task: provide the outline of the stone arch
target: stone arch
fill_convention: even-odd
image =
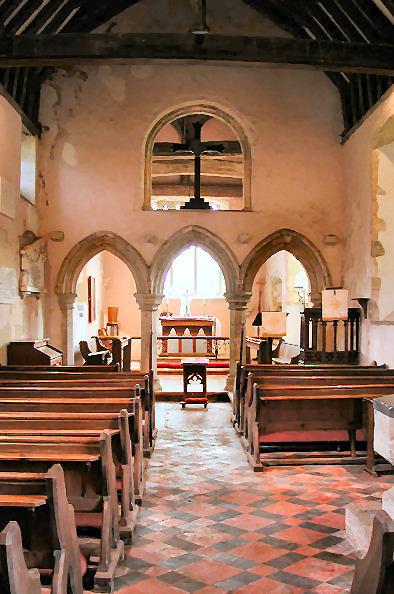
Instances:
[[[236,292],[238,288],[239,266],[234,254],[228,245],[216,235],[204,228],[192,225],[184,228],[178,231],[174,234],[162,244],[154,256],[151,266],[151,290],[153,294],[161,295],[163,293],[165,277],[174,259],[180,253],[185,249],[193,245],[201,247],[211,255],[216,260],[222,271],[225,279],[227,293],[232,293]]]
[[[107,231],[100,231],[92,234],[77,243],[69,252],[63,261],[58,274],[55,291],[57,295],[75,293],[78,277],[83,268],[90,259],[102,251],[106,250],[118,257],[127,265],[135,280],[138,293],[146,293],[148,284],[148,268],[143,258],[139,252],[125,240],[115,233]]]
[[[315,247],[313,243],[300,233],[289,229],[281,229],[268,236],[257,244],[249,253],[241,265],[241,280],[243,290],[248,292],[252,291],[253,282],[258,271],[264,262],[274,254],[282,250],[285,250],[291,253],[301,262],[308,274],[311,285],[311,300],[316,305],[321,304],[321,291],[332,284],[328,267],[320,251]]]
[[[251,210],[251,179],[252,167],[251,150],[248,138],[238,120],[229,113],[217,106],[198,102],[196,103],[180,106],[162,115],[153,123],[146,136],[144,154],[144,197],[143,210],[151,210],[152,176],[152,155],[154,140],[161,129],[169,123],[183,116],[199,113],[213,116],[227,124],[234,132],[237,136],[241,145],[244,159],[243,191],[244,205],[243,210],[247,211]]]
[[[393,243],[389,240],[393,233],[390,227],[392,216],[387,216],[387,204],[385,210],[384,203],[388,200],[392,202],[392,192],[390,192],[391,185],[387,184],[384,188],[381,179],[381,160],[384,155],[390,154],[392,159],[394,140],[394,118],[392,114],[375,132],[372,138],[371,149],[372,218],[371,223],[371,258],[372,262],[371,273],[371,300],[368,306],[370,316],[373,321],[383,321],[388,318],[392,320],[393,312],[389,312],[387,306],[391,299],[392,274],[389,273],[392,268]]]
[[[135,280],[138,293],[147,293],[149,285],[149,270],[141,254],[125,240],[113,232],[105,231],[100,231],[92,234],[77,243],[68,253],[64,259],[59,271],[55,288],[62,314],[61,322],[62,349],[66,364],[73,364],[74,360],[73,339],[73,308],[76,295],[76,286],[79,275],[86,263],[93,257],[102,251],[107,250],[119,258],[127,265]]]

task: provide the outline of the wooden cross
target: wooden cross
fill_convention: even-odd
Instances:
[[[210,204],[201,197],[201,156],[206,155],[215,155],[219,154],[223,156],[238,154],[242,153],[239,141],[227,141],[219,142],[213,141],[201,142],[201,130],[206,121],[211,118],[202,115],[201,118],[195,121],[190,121],[194,130],[194,134],[183,132],[184,143],[155,143],[153,151],[154,156],[194,155],[194,196],[180,208],[185,209],[211,209]],[[175,127],[179,130],[179,125]],[[188,123],[184,120],[184,124]]]

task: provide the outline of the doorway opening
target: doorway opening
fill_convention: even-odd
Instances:
[[[252,287],[252,295],[249,305],[246,321],[246,336],[255,336],[259,334],[261,327],[252,325],[258,312],[286,312],[286,334],[281,338],[288,344],[300,346],[301,328],[301,315],[305,307],[311,306],[311,285],[307,271],[301,262],[291,253],[285,250],[280,250],[267,259],[257,272]]]
[[[165,276],[164,289],[164,297],[158,316],[158,373],[163,392],[179,393],[183,390],[182,377],[183,370],[182,362],[201,359],[205,361],[208,378],[208,392],[223,393],[229,368],[229,327],[230,319],[228,305],[225,298],[226,284],[223,273],[217,261],[199,245],[189,245],[174,258]],[[192,392],[200,392],[203,386],[197,382],[190,385]]]
[[[111,351],[111,340],[105,336],[117,336],[123,339],[131,338],[131,369],[139,369],[141,360],[141,320],[140,311],[134,295],[137,291],[135,280],[128,266],[118,257],[104,249],[91,258],[82,269],[78,277],[76,288],[76,296],[73,313],[73,343],[74,355],[76,364],[83,364],[83,359],[80,349],[80,341],[86,341],[90,350],[94,352],[100,349],[100,344]]]

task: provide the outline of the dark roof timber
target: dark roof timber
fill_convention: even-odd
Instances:
[[[387,44],[371,44],[320,40],[218,35],[196,36],[189,33],[181,34],[136,34],[132,33],[122,34],[107,33],[87,35],[83,33],[59,34],[53,35],[23,35],[0,38],[0,66],[17,67],[45,66],[58,67],[81,64],[104,63],[124,63],[137,59],[164,59],[259,62],[273,64],[308,67],[330,71],[357,72],[394,76],[394,46]]]
[[[291,51],[287,58],[290,63],[302,64],[326,69],[326,73],[340,93],[344,120],[344,140],[392,85],[394,22],[394,0],[242,0],[248,5],[294,37],[292,49],[303,47],[303,54],[291,62]],[[25,36],[36,34],[45,37],[56,34],[88,34],[137,2],[139,0],[49,0],[46,4],[39,0],[0,0],[0,43],[9,43],[8,49],[3,45],[6,52],[15,49]],[[38,121],[40,86],[52,69],[45,67],[38,67],[37,59],[32,66],[21,60],[15,65],[0,69],[0,93],[7,97],[19,110],[25,123],[32,133],[38,133],[40,129]],[[211,59],[203,51],[216,52],[216,59],[227,59],[232,50],[215,46],[215,36],[209,35],[202,43],[200,51],[190,56],[200,59]],[[253,50],[251,39],[232,49],[233,55],[239,49],[238,59],[248,60],[260,51],[260,59],[264,58],[261,44],[270,42],[258,42]],[[199,47],[193,36],[189,35],[190,41],[185,41],[184,50]],[[357,56],[347,55],[347,51],[357,48]],[[179,58],[179,52],[166,57]],[[283,54],[273,62],[282,62]],[[308,61],[308,51],[304,48],[312,48]],[[62,43],[60,36],[57,40],[60,47]],[[306,44],[307,40],[320,43]],[[17,57],[11,53],[8,57]],[[330,53],[335,48],[334,55]]]

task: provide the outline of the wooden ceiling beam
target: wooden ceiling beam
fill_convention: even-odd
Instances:
[[[138,59],[160,59],[234,61],[262,63],[291,66],[329,71],[373,73],[390,76],[394,74],[394,45],[384,44],[368,44],[333,41],[218,35],[196,36],[189,34],[60,34],[54,35],[22,35],[11,37],[0,36],[0,67],[17,66],[45,66],[62,67],[66,65],[114,63],[123,64]]]

